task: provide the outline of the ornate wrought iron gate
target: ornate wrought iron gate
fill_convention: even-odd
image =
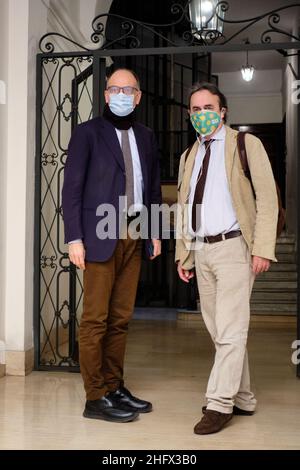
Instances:
[[[181,40],[177,43],[161,33],[163,28],[171,29],[183,23],[190,25],[187,13],[188,1],[185,7],[175,6],[173,12],[180,16],[174,23],[165,25],[152,25],[111,14],[118,22],[122,32],[109,42],[103,42],[102,47],[96,50],[90,50],[57,33],[49,33],[40,40],[41,53],[37,57],[36,155],[35,212],[35,368],[41,370],[60,370],[79,371],[76,338],[82,303],[82,275],[69,261],[64,241],[61,205],[61,191],[63,180],[63,173],[71,131],[78,124],[98,115],[103,107],[103,93],[105,82],[107,58],[114,58],[117,65],[138,68],[137,57],[143,58],[145,104],[141,111],[140,120],[153,126],[158,136],[162,157],[169,146],[164,126],[164,110],[158,120],[157,107],[164,98],[166,106],[177,106],[184,109],[182,89],[181,98],[176,104],[175,96],[167,98],[166,83],[160,88],[158,81],[160,71],[169,69],[171,60],[174,68],[174,54],[192,56],[192,66],[188,72],[181,66],[180,74],[190,73],[189,84],[198,78],[211,79],[209,67],[206,76],[198,62],[210,57],[212,51],[277,50],[286,55],[289,49],[300,49],[300,38],[284,33],[298,41],[291,43],[271,43],[270,32],[283,32],[277,27],[280,18],[277,11],[269,12],[255,20],[268,19],[269,29],[262,35],[260,44],[228,44],[233,38],[253,24],[253,19],[242,20],[243,27],[231,37],[227,39],[222,35],[207,34],[198,41],[191,32],[183,31],[182,36],[187,41],[187,45]],[[77,47],[80,52],[55,52],[53,43],[45,41],[52,35],[67,40]],[[175,133],[173,139],[172,159],[186,147],[188,136],[188,128],[184,127],[181,117],[181,130],[177,133],[178,142],[174,145]],[[106,31],[100,20],[108,15],[97,16],[92,23],[93,33],[91,37],[96,44]],[[164,178],[176,178],[175,166],[162,159],[162,170]],[[152,90],[149,82],[149,74],[156,70],[159,74],[154,77]],[[218,8],[228,9],[228,2],[220,2]],[[300,275],[300,257],[298,253],[298,279]],[[160,129],[156,124],[160,119],[162,125]],[[300,337],[300,322],[298,322],[298,337]],[[300,292],[298,287],[299,296],[298,305],[300,305]],[[247,20],[248,26],[243,25]]]
[[[101,93],[97,90],[103,89],[105,76],[105,59],[96,58],[90,53],[84,54],[80,53],[71,55],[67,53],[39,55],[37,59],[37,141],[38,157],[36,163],[36,199],[35,252],[39,262],[39,282],[36,282],[36,307],[39,311],[39,317],[35,319],[35,342],[36,366],[43,368],[44,366],[78,368],[76,345],[76,330],[78,323],[77,313],[80,309],[82,297],[82,282],[80,272],[69,262],[63,238],[61,203],[61,191],[63,180],[63,171],[67,153],[67,148],[72,129],[78,124],[95,116],[100,108]]]

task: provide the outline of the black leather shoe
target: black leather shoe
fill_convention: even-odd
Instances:
[[[133,396],[125,387],[120,387],[119,389],[113,392],[109,392],[107,396],[114,404],[115,407],[125,406],[130,408],[130,409],[138,411],[140,413],[147,413],[152,411],[152,404],[149,402],[138,398]]]
[[[233,406],[233,415],[250,416],[252,416],[255,412],[256,411],[252,411],[244,410],[243,409],[236,407],[238,406]],[[206,410],[206,406],[203,406],[202,409],[202,413],[205,414]]]
[[[103,397],[96,400],[87,400],[83,414],[84,417],[94,419],[101,419],[114,422],[127,422],[135,420],[139,414],[137,410],[130,409],[125,407],[121,408],[116,407],[114,402],[107,397]]]

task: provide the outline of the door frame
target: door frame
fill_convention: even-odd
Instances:
[[[105,77],[101,71],[101,61],[106,58],[120,56],[190,54],[201,53],[251,51],[296,51],[299,57],[300,41],[290,42],[247,44],[234,44],[230,43],[224,44],[159,47],[155,48],[125,49],[98,49],[94,51],[89,50],[73,52],[53,52],[50,47],[50,52],[37,53],[36,108],[36,149],[35,194],[35,217],[34,240],[34,336],[35,358],[35,370],[49,370],[49,367],[41,366],[40,361],[40,272],[41,259],[40,254],[41,246],[40,242],[41,224],[41,168],[40,155],[42,138],[41,134],[42,130],[42,62],[44,58],[86,57],[93,56],[93,117],[98,116],[103,104],[103,93],[98,91],[105,88]],[[297,284],[297,338],[299,343],[300,340],[300,228],[300,215],[297,222],[297,273],[298,277]],[[300,165],[297,167],[297,212],[300,212]],[[300,60],[298,59],[297,77],[300,81]],[[300,104],[297,105],[298,122],[300,123]],[[62,367],[52,366],[50,370],[62,370]],[[298,150],[300,154],[300,133],[298,133]],[[300,364],[297,364],[297,376],[300,377]],[[67,369],[72,370],[73,366]],[[53,33],[49,33],[42,38]]]

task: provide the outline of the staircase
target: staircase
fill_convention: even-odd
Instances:
[[[251,300],[251,313],[259,314],[278,315],[296,315],[297,289],[297,272],[296,261],[295,238],[284,234],[277,240],[276,251],[276,257],[279,263],[272,263],[269,271],[258,275],[254,284]]]

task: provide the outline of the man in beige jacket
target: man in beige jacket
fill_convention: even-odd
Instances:
[[[251,391],[247,351],[246,347],[250,314],[250,297],[255,275],[268,270],[272,261],[277,261],[275,256],[276,233],[278,214],[278,203],[275,183],[268,157],[260,140],[247,133],[245,141],[249,167],[255,193],[255,199],[249,180],[244,174],[237,148],[237,132],[225,125],[227,108],[226,98],[215,85],[201,82],[193,88],[190,95],[189,110],[191,121],[197,133],[197,139],[190,151],[185,151],[181,157],[178,182],[178,205],[175,260],[180,278],[187,283],[196,272],[202,315],[215,346],[216,353],[206,392],[207,406],[202,407],[203,417],[193,430],[197,434],[207,434],[220,431],[234,414],[253,415],[256,405],[256,399]]]

